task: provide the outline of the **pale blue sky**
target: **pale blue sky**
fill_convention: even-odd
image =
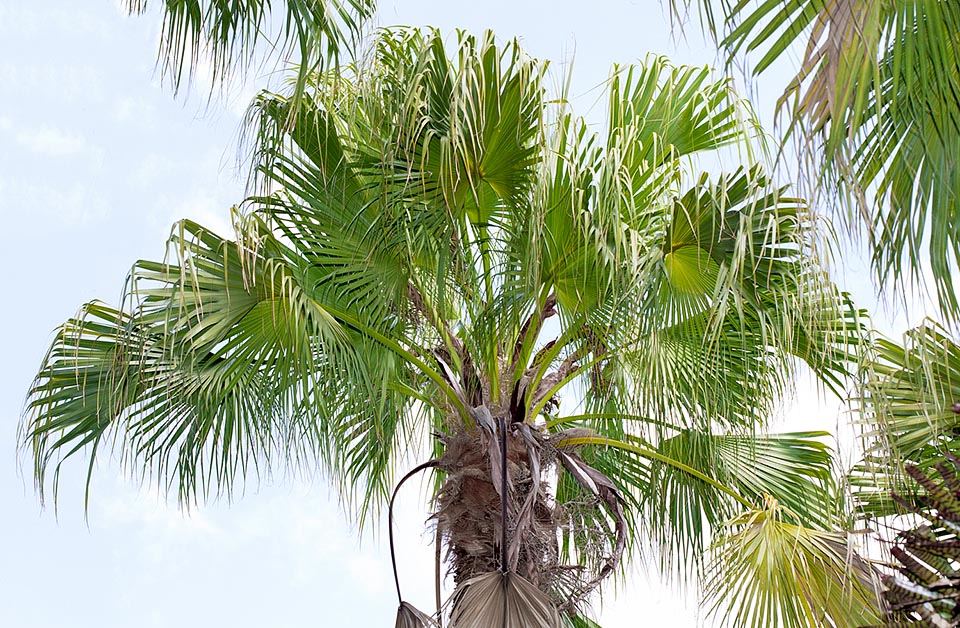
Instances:
[[[1,314],[7,343],[0,367],[0,553],[0,626],[14,628],[245,627],[389,626],[396,609],[389,566],[379,527],[360,544],[323,480],[271,479],[231,503],[207,504],[186,517],[164,499],[124,477],[116,461],[102,460],[95,474],[87,526],[83,514],[83,467],[75,464],[65,470],[58,516],[39,507],[27,469],[15,460],[17,424],[26,390],[56,326],[93,298],[116,302],[127,270],[137,258],[159,259],[172,222],[187,217],[225,231],[229,206],[242,199],[242,181],[234,170],[236,141],[243,109],[262,79],[234,88],[233,95],[204,108],[204,73],[191,97],[175,100],[153,71],[159,22],[155,13],[138,19],[124,17],[115,0],[0,0],[0,258],[8,282]],[[520,36],[530,53],[560,63],[576,52],[574,90],[581,113],[601,98],[600,86],[613,62],[629,62],[651,52],[666,53],[677,62],[712,63],[715,55],[691,29],[692,45],[672,43],[669,21],[654,0],[429,2],[425,0],[382,1],[379,23],[495,30],[502,37]],[[615,595],[608,591],[601,617],[604,628],[665,624],[680,628],[700,625],[696,605],[673,590],[639,577]],[[432,599],[432,554],[422,538],[424,511],[411,488],[400,507],[401,568],[408,598],[428,609]],[[833,426],[838,417],[835,405],[805,398],[786,412],[792,427]],[[761,114],[769,120],[779,82],[773,76],[760,100]],[[861,280],[854,288],[867,300],[871,292]],[[603,113],[597,105],[589,118],[599,125]]]

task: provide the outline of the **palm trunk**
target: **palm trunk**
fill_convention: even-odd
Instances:
[[[447,475],[438,496],[437,524],[447,549],[447,557],[455,585],[459,586],[474,577],[494,571],[514,571],[550,594],[554,573],[558,565],[557,524],[553,507],[542,483],[543,469],[531,470],[531,456],[539,456],[517,430],[508,430],[506,458],[507,494],[506,504],[507,515],[505,536],[499,481],[494,475],[501,465],[491,462],[491,448],[482,429],[475,429],[444,437],[445,452],[440,461],[440,467]],[[508,543],[505,549],[502,544],[504,537]],[[504,553],[508,564],[504,564]]]

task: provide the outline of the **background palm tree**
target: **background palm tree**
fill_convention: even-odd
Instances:
[[[790,626],[811,620],[853,625],[873,617],[874,594],[836,560],[846,540],[823,532],[838,524],[828,450],[816,434],[766,435],[762,430],[798,355],[829,385],[842,381],[849,352],[864,340],[860,316],[814,262],[808,213],[801,202],[772,187],[756,164],[714,177],[696,174],[694,157],[730,146],[749,149],[757,130],[748,106],[702,68],[675,68],[661,58],[618,70],[611,82],[607,136],[596,137],[541,85],[546,67],[511,45],[462,35],[452,57],[435,31],[383,31],[359,65],[310,74],[299,101],[264,92],[252,110],[260,147],[256,156],[262,191],[236,213],[237,239],[229,242],[188,221],[176,226],[165,262],[139,262],[129,276],[123,308],[91,303],[61,328],[32,388],[23,438],[34,456],[37,485],[56,487],[60,461],[85,449],[92,461],[111,447],[144,476],[177,492],[183,503],[232,491],[242,478],[284,466],[322,466],[362,518],[387,500],[396,467],[411,465],[413,451],[434,458],[436,519],[457,589],[451,612],[459,626],[483,617],[483,588],[506,577],[530,609],[583,624],[582,603],[627,552],[656,547],[665,568],[699,573],[708,535],[740,511],[727,528],[715,591],[732,585],[747,607],[760,590],[769,602],[750,615],[755,626],[778,615]],[[793,589],[768,580],[763,570],[722,571],[753,552],[793,566],[798,533],[817,540],[802,544],[807,573],[793,575]],[[423,621],[410,607],[400,606],[404,620]]]
[[[931,273],[942,318],[955,323],[960,315],[956,281],[960,249],[956,204],[960,166],[957,143],[960,135],[960,5],[936,0],[785,0],[781,2],[723,2],[698,2],[706,23],[732,55],[750,51],[760,55],[752,70],[757,75],[805,42],[800,68],[784,94],[782,104],[791,117],[785,136],[800,137],[800,158],[811,178],[810,190],[828,204],[841,203],[855,229],[867,234],[878,284],[894,291]]]

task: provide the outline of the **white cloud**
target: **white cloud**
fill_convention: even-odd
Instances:
[[[105,100],[107,92],[104,86],[104,72],[91,64],[73,63],[67,60],[53,64],[16,63],[9,61],[0,61],[0,82],[4,87],[4,96],[9,99],[18,97],[27,98],[31,101],[42,102],[56,101],[62,104],[85,103],[99,104]]]
[[[146,128],[154,128],[157,114],[156,107],[145,98],[122,97],[113,102],[112,108],[112,115],[115,121],[123,123],[135,123]]]
[[[131,178],[131,182],[138,186],[145,187],[152,185],[158,181],[166,179],[171,180],[177,169],[177,162],[173,159],[164,155],[156,153],[150,153],[145,156],[141,164],[135,169]]]
[[[147,489],[139,490],[135,487],[120,484],[121,480],[115,478],[115,484],[110,497],[100,501],[97,515],[105,525],[114,526],[121,525],[134,527],[140,529],[149,528],[154,539],[158,534],[164,537],[201,537],[208,541],[223,535],[223,530],[217,525],[202,511],[198,510],[187,515],[172,507],[157,497],[149,495]]]
[[[0,198],[2,198],[2,214],[8,211],[22,213],[33,213],[56,218],[59,223],[68,225],[85,224],[102,220],[110,214],[106,200],[100,192],[93,187],[84,183],[63,184],[56,186],[43,185],[18,179],[0,178]]]
[[[233,239],[234,235],[234,230],[230,221],[230,204],[221,200],[212,192],[204,190],[198,190],[191,196],[168,205],[168,209],[163,215],[163,220],[168,226],[174,222],[184,219],[190,219],[202,225],[207,229],[224,238]]]
[[[34,127],[20,124],[8,117],[0,117],[0,135],[9,136],[18,147],[30,153],[47,158],[73,158],[74,162],[82,163],[86,169],[96,169],[103,165],[104,149],[91,143],[82,134],[45,124]]]
[[[150,220],[152,224],[166,232],[174,222],[184,219],[193,220],[220,236],[232,240],[235,236],[231,215],[231,207],[244,199],[243,191],[236,181],[224,174],[224,153],[220,150],[209,150],[201,154],[184,156],[175,160],[159,155],[148,155],[137,169],[132,180],[134,183],[156,189],[165,187],[162,182],[167,181],[182,185],[176,192],[160,195],[153,203]]]
[[[228,111],[241,120],[245,117],[248,108],[260,90],[254,85],[250,81],[242,83],[239,88],[233,90],[227,98],[226,106]]]
[[[14,137],[18,144],[29,151],[39,155],[50,157],[64,157],[78,155],[82,153],[96,150],[89,146],[85,139],[78,134],[64,131],[50,127],[42,127],[35,129],[19,129],[14,133]]]
[[[716,627],[717,622],[708,618],[697,602],[698,588],[693,581],[685,585],[665,583],[652,565],[646,568],[650,571],[644,572],[643,567],[635,563],[624,582],[615,588],[610,584],[605,585],[603,597],[594,600],[593,610],[604,626],[619,627],[642,625],[668,625],[675,628],[688,627]],[[642,620],[637,611],[643,608]]]
[[[110,22],[89,11],[75,8],[48,7],[27,4],[14,7],[0,5],[0,32],[13,33],[20,37],[29,38],[39,36],[50,37],[51,31],[102,38],[109,36]]]

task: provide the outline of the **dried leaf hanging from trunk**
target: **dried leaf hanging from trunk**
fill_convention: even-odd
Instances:
[[[438,626],[438,623],[431,617],[406,602],[401,602],[397,614],[395,628],[433,628]]]
[[[496,422],[487,406],[480,406],[472,409],[471,413],[477,424],[481,429],[481,440],[487,452],[489,460],[491,473],[491,482],[498,495],[503,499],[501,481],[501,477],[504,470],[502,465],[500,449],[501,445],[500,438],[506,436],[499,434]]]
[[[490,572],[476,577],[468,581],[455,593],[450,628],[563,628],[563,623],[557,610],[547,595],[530,582],[515,573]]]
[[[513,536],[509,543],[508,556],[508,567],[510,571],[516,571],[523,539],[527,531],[533,522],[534,508],[540,489],[540,475],[541,471],[540,450],[540,445],[535,438],[529,425],[521,423],[518,428],[522,438],[527,447],[528,459],[531,481],[531,486],[522,506],[517,514]]]
[[[618,488],[609,477],[589,465],[576,454],[570,451],[559,450],[559,458],[564,467],[579,484],[601,499],[608,507],[615,521],[616,538],[611,553],[594,579],[584,584],[561,608],[566,611],[573,608],[579,600],[583,599],[592,591],[618,566],[624,550],[626,541],[627,520],[622,508],[622,498]]]

